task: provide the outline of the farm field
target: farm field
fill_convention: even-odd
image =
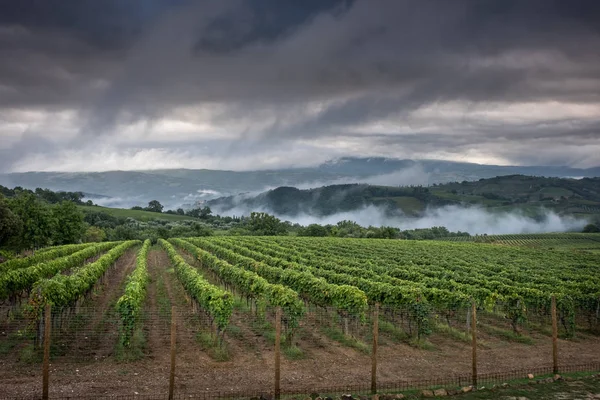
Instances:
[[[162,240],[156,243],[134,241],[63,246],[42,251],[31,257],[0,264],[0,297],[3,302],[0,317],[0,386],[6,389],[5,396],[39,397],[41,382],[41,351],[44,305],[52,306],[50,396],[125,395],[167,393],[171,321],[175,321],[177,343],[176,392],[219,397],[229,393],[269,393],[273,383],[276,309],[282,310],[282,344],[281,389],[309,393],[317,388],[349,388],[369,385],[374,322],[378,324],[377,383],[391,387],[417,381],[452,379],[464,385],[470,383],[472,306],[477,309],[478,372],[485,374],[552,366],[551,297],[557,298],[559,366],[598,365],[600,350],[600,274],[598,253],[587,251],[596,236],[564,235],[513,239],[554,243],[534,249],[525,245],[356,239],[280,237],[210,237]],[[558,247],[556,243],[586,241],[586,247]]]
[[[486,243],[511,246],[523,246],[535,248],[539,248],[565,250],[572,250],[570,249],[592,252],[600,252],[600,234],[596,233],[556,233],[554,234],[524,234],[502,235],[490,235],[462,237],[454,237],[439,239],[441,241],[463,242]]]

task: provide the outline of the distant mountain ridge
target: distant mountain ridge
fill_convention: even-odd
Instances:
[[[458,206],[462,207],[477,206],[490,210],[513,211],[519,209],[535,215],[538,210],[553,211],[560,215],[586,216],[600,215],[600,178],[569,179],[536,177],[520,175],[511,175],[485,179],[439,184],[430,187],[414,186],[382,186],[363,184],[353,184],[333,185],[303,190],[292,187],[281,187],[253,196],[232,196],[211,200],[206,203],[218,213],[247,213],[251,211],[266,211],[282,217],[304,215],[323,217],[339,213],[351,212],[373,206],[381,209],[390,216],[404,215],[414,217],[423,216],[427,210],[448,206]]]
[[[504,175],[516,174],[553,177],[589,177],[600,176],[600,167],[582,169],[566,167],[514,166],[485,165],[433,160],[408,160],[373,157],[369,158],[343,158],[330,161],[315,167],[252,171],[238,171],[195,169],[171,169],[140,171],[75,172],[33,172],[0,174],[0,184],[9,187],[21,186],[32,189],[39,187],[53,190],[78,191],[97,194],[88,197],[104,205],[126,207],[145,204],[154,199],[171,208],[244,192],[259,193],[275,187],[288,186],[307,188],[334,184],[365,183],[396,186],[401,185],[427,185],[464,180],[470,181]]]

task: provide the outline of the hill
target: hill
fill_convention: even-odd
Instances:
[[[600,168],[580,169],[566,167],[512,166],[483,165],[432,160],[422,160],[418,161],[382,158],[342,158],[315,167],[253,171],[236,171],[197,169],[181,169],[138,171],[78,172],[32,172],[0,174],[0,185],[11,187],[18,186],[31,189],[39,187],[59,191],[79,191],[87,194],[86,198],[105,206],[128,208],[137,205],[145,205],[148,201],[156,199],[169,208],[175,208],[200,201],[246,192],[259,193],[278,186],[311,187],[336,184],[357,183],[392,186],[405,185],[428,185],[466,180],[470,181],[502,175],[519,174],[537,176],[572,177],[589,177],[600,176]]]
[[[380,208],[390,215],[422,216],[427,209],[454,205],[459,206],[479,206],[487,209],[508,211],[521,210],[526,214],[534,216],[539,209],[550,210],[560,214],[578,215],[587,216],[600,214],[600,178],[567,179],[563,178],[548,178],[517,175],[511,175],[478,180],[473,182],[465,181],[434,185],[430,187],[414,186],[402,186],[398,187],[361,184],[333,185],[304,190],[292,187],[281,187],[253,196],[231,196],[208,201],[208,205],[218,212],[225,212],[251,210],[266,210],[284,216],[293,216],[303,214],[318,216],[328,216],[336,213],[353,211],[372,206]]]
[[[140,221],[146,222],[155,220],[178,221],[190,220],[191,221],[197,221],[197,219],[189,216],[165,213],[159,213],[142,210],[137,210],[107,207],[80,205],[78,206],[84,213],[97,212],[105,213],[114,217],[131,218]]]

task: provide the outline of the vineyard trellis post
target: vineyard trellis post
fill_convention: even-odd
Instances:
[[[51,307],[48,302],[45,307],[44,324],[44,343],[43,366],[43,382],[42,399],[47,400],[49,397],[49,369],[50,347],[51,323]]]
[[[372,394],[377,394],[377,359],[378,337],[378,329],[379,307],[379,303],[376,302],[375,305],[373,319],[373,329],[372,358],[371,381],[371,390]]]
[[[476,304],[475,300],[472,300],[472,310],[471,323],[472,345],[472,376],[473,386],[476,387],[477,385],[477,327]]]
[[[176,319],[175,314],[176,310],[173,305],[171,308],[171,330],[170,334],[171,338],[170,355],[170,365],[169,388],[169,392],[168,399],[172,400],[174,395],[174,382],[175,374],[176,352]]]
[[[556,301],[556,297],[554,294],[551,299],[551,304],[552,326],[552,336],[553,358],[553,373],[556,374],[558,373],[558,345],[557,341],[558,337],[558,327],[557,314]]]
[[[281,331],[281,316],[282,312],[281,307],[278,306],[276,309],[276,319],[275,324],[276,330],[275,335],[275,371],[274,394],[274,398],[279,400],[280,396],[280,353]]]

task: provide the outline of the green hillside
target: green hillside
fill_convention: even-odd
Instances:
[[[429,187],[417,186],[381,186],[362,184],[333,185],[305,190],[289,187],[280,187],[250,198],[241,198],[232,196],[209,201],[209,206],[221,212],[236,207],[244,207],[248,209],[267,209],[279,215],[295,215],[303,213],[320,216],[355,210],[372,205],[382,207],[391,213],[399,212],[411,216],[420,216],[426,209],[453,205],[464,206],[477,205],[491,210],[504,211],[518,210],[534,218],[542,209],[551,210],[559,214],[567,214],[587,217],[600,215],[600,178],[569,179],[537,177],[518,175],[510,175],[470,182],[466,181],[435,185]]]
[[[96,206],[79,205],[78,207],[85,212],[102,212],[110,215],[116,217],[132,218],[141,221],[145,222],[158,219],[170,221],[197,220],[197,219],[189,216],[174,214],[150,212],[150,211],[137,210]]]

